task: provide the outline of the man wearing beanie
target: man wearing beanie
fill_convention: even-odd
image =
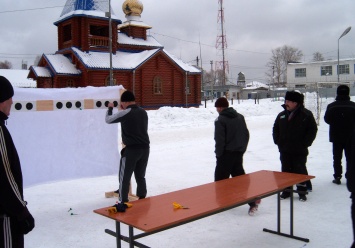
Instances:
[[[345,151],[346,164],[349,165],[351,158],[351,138],[353,131],[355,127],[355,103],[351,101],[349,96],[350,90],[348,86],[344,85],[340,85],[337,89],[337,95],[335,101],[328,105],[325,114],[324,119],[327,124],[329,124],[329,141],[333,143],[333,165],[334,173],[333,175],[334,179],[332,182],[339,185],[341,183],[342,173],[343,175],[342,163],[343,151]]]
[[[148,134],[148,116],[146,111],[135,104],[135,97],[133,93],[129,91],[125,91],[121,96],[120,102],[121,110],[114,114],[112,112],[114,106],[113,103],[109,103],[105,119],[107,124],[121,123],[121,129],[122,141],[125,146],[125,148],[120,167],[119,176],[119,201],[115,206],[118,212],[124,212],[129,205],[127,202],[129,201],[128,196],[130,183],[133,172],[134,173],[137,185],[136,195],[141,199],[145,198],[147,194],[147,189],[145,176],[150,150],[150,142]]]
[[[249,132],[244,117],[231,107],[229,107],[229,103],[225,97],[221,97],[216,100],[215,105],[217,111],[219,115],[215,121],[215,130],[214,134],[215,144],[216,163],[215,174],[215,181],[227,179],[231,176],[234,177],[245,174],[243,166],[243,156],[247,148],[249,140]],[[250,207],[248,213],[252,216],[256,214],[260,201],[248,203]]]
[[[34,227],[34,220],[26,206],[27,204],[23,196],[23,182],[20,161],[16,149],[11,136],[5,124],[5,122],[10,114],[11,106],[13,102],[12,99],[14,92],[12,85],[5,77],[0,76],[0,157],[1,155],[0,162],[0,247],[11,248],[24,248],[24,235],[31,231]]]
[[[287,91],[285,97],[285,103],[281,106],[285,109],[277,115],[273,128],[273,133],[272,133],[274,142],[278,147],[280,154],[281,168],[282,172],[287,172],[308,175],[306,165],[308,153],[308,147],[312,145],[317,133],[317,125],[312,112],[304,107],[304,95],[297,91]],[[297,193],[298,191],[300,201],[306,201],[307,188],[306,183],[308,182],[297,184]],[[290,188],[281,193],[281,197],[282,200],[291,196]]]

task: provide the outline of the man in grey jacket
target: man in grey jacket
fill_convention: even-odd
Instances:
[[[215,173],[215,181],[226,179],[233,177],[246,174],[243,167],[243,156],[246,150],[249,140],[249,132],[243,115],[239,114],[236,110],[229,106],[227,99],[221,96],[215,103],[216,110],[219,114],[218,118],[215,121],[215,131],[214,135],[215,143],[216,164]],[[249,203],[250,207],[249,211],[249,215],[253,215],[257,212],[260,201]]]

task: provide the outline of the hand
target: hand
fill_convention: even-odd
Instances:
[[[109,107],[113,108],[114,106],[114,104],[110,102],[108,103],[108,107]]]

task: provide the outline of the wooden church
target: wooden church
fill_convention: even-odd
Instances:
[[[28,78],[36,80],[38,88],[53,88],[122,85],[125,89],[133,91],[136,96],[136,102],[142,107],[148,109],[155,109],[165,106],[198,107],[201,102],[201,70],[185,63],[172,55],[153,37],[147,34],[147,30],[153,28],[141,20],[143,6],[140,0],[125,0],[122,7],[126,19],[123,23],[109,8],[109,0],[68,0],[59,19],[54,23],[58,30],[58,51],[53,54],[43,54],[37,66],[31,66]],[[110,22],[112,42],[110,47]],[[110,71],[112,71],[112,80],[110,84]],[[111,12],[111,19],[107,16]]]

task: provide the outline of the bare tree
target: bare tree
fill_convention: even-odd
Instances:
[[[266,74],[269,77],[270,81],[274,81],[274,82],[279,84],[283,82],[287,82],[287,64],[290,62],[294,62],[298,61],[302,58],[303,54],[303,52],[297,48],[285,45],[272,50],[272,55],[267,65],[270,69]]]
[[[0,61],[0,69],[11,69],[12,67],[12,63],[6,60],[4,62]]]
[[[218,85],[222,85],[223,79],[223,70],[219,70],[213,71],[213,70],[209,72],[205,71],[203,73],[203,85],[207,86],[208,84],[209,86],[213,85],[217,86]],[[228,81],[228,78],[226,74],[226,81]]]
[[[210,86],[213,82],[214,84],[215,79],[214,81],[214,71],[206,72],[208,71],[203,70],[203,85],[208,86]]]
[[[224,74],[222,69],[218,69],[220,70],[216,70],[215,73],[215,85],[223,85],[223,82],[228,82],[229,79],[227,75],[225,74]],[[223,80],[224,75],[225,75],[225,79]]]
[[[37,55],[35,59],[33,64],[34,66],[38,66],[39,63],[41,58],[41,55]]]
[[[311,60],[315,62],[318,61],[324,61],[325,60],[323,56],[320,52],[317,52],[313,53],[313,60]]]

